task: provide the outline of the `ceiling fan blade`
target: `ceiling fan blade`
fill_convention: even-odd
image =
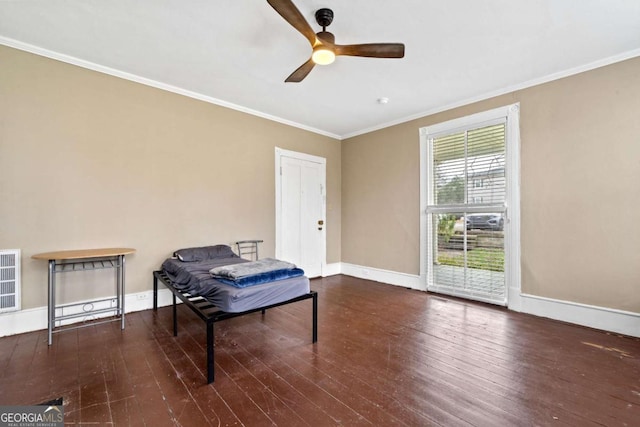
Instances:
[[[291,74],[284,82],[295,82],[293,83],[301,82],[310,72],[314,68],[315,64],[312,59],[309,59]]]
[[[298,9],[291,0],[267,0],[268,3],[291,25],[309,40],[313,47],[317,42],[316,34]]]
[[[400,58],[404,57],[405,46],[401,43],[373,43],[371,44],[341,45],[335,45],[335,51],[336,55],[369,57],[382,58]]]

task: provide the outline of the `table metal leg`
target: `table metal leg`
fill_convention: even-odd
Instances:
[[[119,255],[115,260],[114,276],[115,278],[116,302],[116,316],[122,316],[121,307],[121,260]]]
[[[52,337],[55,320],[55,260],[49,260],[48,271],[48,346],[52,345]]]
[[[120,301],[121,325],[121,329],[124,330],[125,328],[125,255],[119,255],[121,268],[120,275],[120,296],[121,300]]]

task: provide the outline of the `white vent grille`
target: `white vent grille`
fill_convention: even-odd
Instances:
[[[20,299],[20,250],[0,250],[0,313],[19,310],[21,302]]]

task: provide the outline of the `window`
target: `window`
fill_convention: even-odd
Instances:
[[[519,280],[508,284],[506,275],[512,268],[509,256],[519,232],[513,233],[518,227],[513,214],[519,218],[517,196],[518,106],[514,105],[421,129],[421,186],[422,190],[421,259],[421,273],[427,290],[490,302],[503,305],[507,304],[507,286],[516,286],[519,290]]]

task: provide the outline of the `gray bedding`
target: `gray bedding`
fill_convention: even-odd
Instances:
[[[211,269],[210,272],[214,277],[220,277],[235,280],[248,276],[279,270],[296,268],[295,265],[287,262],[271,258],[262,259],[245,263],[236,263]]]
[[[238,288],[222,283],[211,276],[210,270],[217,267],[248,262],[236,255],[223,258],[217,258],[194,262],[184,262],[174,258],[167,259],[162,265],[162,269],[170,278],[177,289],[195,296],[201,296],[222,310],[228,312],[241,312],[286,301],[293,298],[310,292],[309,279],[305,276],[295,277],[242,288]]]

